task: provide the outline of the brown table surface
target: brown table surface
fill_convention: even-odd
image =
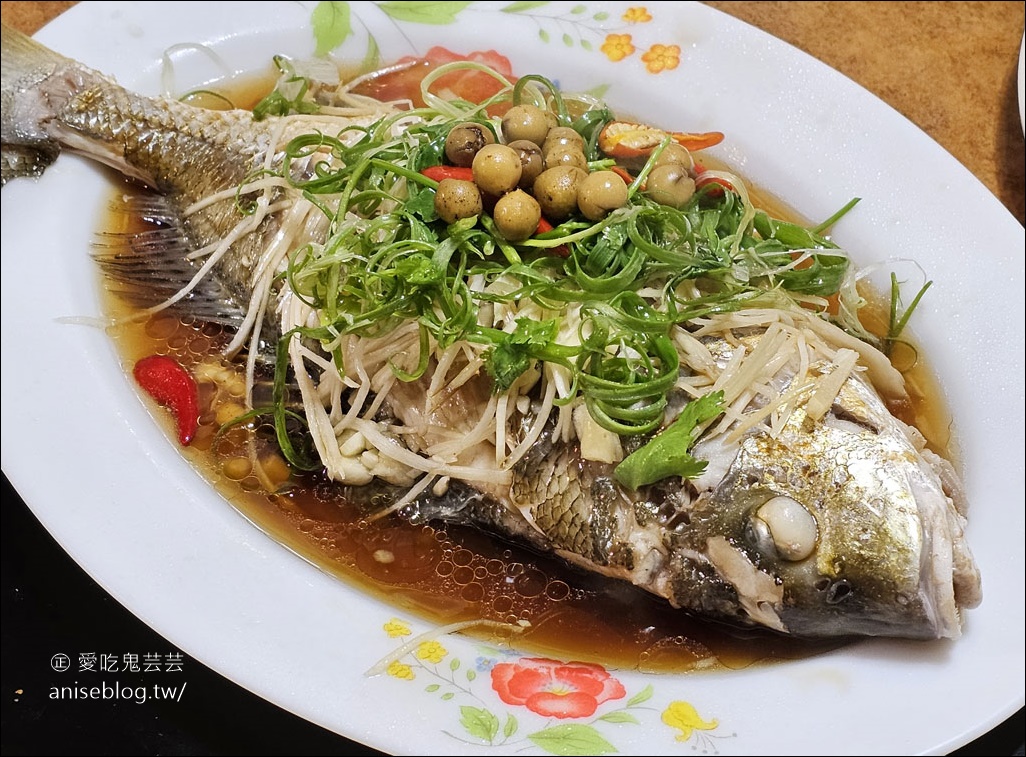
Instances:
[[[1017,65],[1024,29],[1024,2],[753,2],[709,1],[709,5],[749,23],[805,51],[859,83],[911,120],[978,176],[1020,222],[1026,225],[1026,155],[1017,97]],[[0,2],[0,16],[4,22],[31,34],[75,2],[4,2]]]
[[[980,178],[1020,223],[1026,223],[1024,192],[1024,138],[1018,110],[1017,65],[1024,28],[1024,2],[711,2],[707,4],[747,22],[811,54],[868,89],[915,123]],[[25,726],[35,713],[19,718],[4,714],[4,753],[50,753],[75,743],[75,753],[113,753],[132,746],[140,753],[244,753],[247,748],[270,754],[316,753],[373,754],[372,750],[336,737],[275,710],[261,700],[213,676],[199,683],[203,706],[209,706],[217,726],[195,724],[182,712],[158,713],[152,728],[127,719],[111,720],[107,711],[91,711],[88,722],[76,726],[69,713]],[[30,35],[75,2],[0,2],[0,19]],[[954,754],[1022,754],[1022,710],[998,729]],[[16,732],[32,739],[32,743],[10,741],[7,734]],[[25,512],[16,527],[38,527]],[[21,644],[27,635],[18,630],[14,639]],[[51,604],[48,611],[55,613],[67,607]],[[47,546],[45,533],[32,536]],[[145,629],[132,627],[133,640]],[[4,709],[19,707],[4,698]],[[5,629],[5,667],[9,642]],[[12,552],[5,537],[5,558]],[[85,587],[87,599],[97,588]],[[5,559],[5,583],[10,573]],[[4,627],[10,629],[7,610]]]

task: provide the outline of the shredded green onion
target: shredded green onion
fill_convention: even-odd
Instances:
[[[644,194],[645,181],[670,138],[666,137],[629,185],[629,204],[594,223],[576,217],[516,245],[503,240],[487,213],[447,225],[437,217],[432,203],[437,184],[419,171],[443,163],[445,137],[455,124],[474,119],[498,132],[498,119],[487,114],[494,104],[530,102],[548,108],[562,125],[572,125],[585,139],[591,159],[604,168],[612,162],[596,146],[597,135],[615,116],[605,107],[574,104],[548,79],[533,74],[511,82],[479,63],[456,63],[433,70],[421,85],[427,107],[390,116],[366,127],[351,126],[339,134],[314,133],[295,138],[287,147],[280,175],[319,207],[330,220],[330,235],[323,244],[307,244],[290,257],[286,277],[294,293],[320,315],[320,325],[301,327],[285,338],[317,339],[332,353],[338,371],[346,370],[336,344],[343,335],[385,336],[404,324],[417,323],[420,353],[412,370],[392,364],[396,377],[407,382],[424,375],[431,350],[464,341],[478,346],[497,393],[507,390],[530,367],[548,361],[570,372],[572,387],[600,426],[621,435],[649,435],[664,425],[668,396],[680,376],[679,355],[670,337],[671,329],[698,318],[784,298],[801,307],[840,293],[850,274],[848,256],[823,234],[856,205],[857,198],[811,229],[753,208],[739,180],[736,192],[719,185],[704,185],[682,209],[658,204]],[[469,68],[490,74],[503,88],[484,104],[444,99],[430,91],[433,83],[450,71]],[[282,76],[277,88],[255,108],[258,116],[315,111],[307,86],[285,60],[275,59]],[[479,323],[480,309],[531,301],[549,315],[540,322],[519,319],[506,331]],[[274,412],[282,449],[295,465],[306,462],[287,435],[284,410]],[[899,317],[893,309],[887,345],[897,339],[927,287]],[[285,347],[280,348],[274,401],[284,405]],[[486,286],[501,279],[512,285],[497,289]]]

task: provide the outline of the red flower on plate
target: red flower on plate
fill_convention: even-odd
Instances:
[[[495,664],[491,672],[492,686],[503,702],[513,705],[521,705],[542,716],[561,718],[581,718],[593,715],[601,703],[624,697],[626,693],[624,686],[600,665],[577,662],[566,663],[546,658],[523,658],[515,662]]]
[[[376,77],[357,91],[384,100],[411,99],[418,108],[425,104],[420,96],[420,84],[428,73],[445,64],[460,61],[470,61],[487,65],[510,80],[515,81],[509,59],[494,50],[472,52],[465,55],[458,54],[443,47],[437,46],[430,49],[422,57],[408,56],[396,61],[396,66],[409,65],[392,73]],[[479,70],[467,69],[446,74],[435,81],[430,88],[432,92],[446,99],[456,98],[478,103],[496,94],[504,86],[493,77]]]

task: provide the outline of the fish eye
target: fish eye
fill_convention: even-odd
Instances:
[[[768,524],[754,513],[749,519],[745,527],[745,533],[746,541],[763,555],[772,558],[780,558]]]
[[[799,502],[787,496],[777,496],[768,500],[753,512],[746,527],[746,534],[753,545],[763,554],[789,561],[800,561],[811,555],[815,549],[818,539],[818,526],[814,516]]]

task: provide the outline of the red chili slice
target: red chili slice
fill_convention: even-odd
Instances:
[[[155,400],[172,411],[177,422],[179,443],[183,446],[189,446],[198,429],[199,410],[198,387],[192,375],[173,358],[162,355],[151,355],[140,360],[134,365],[133,374],[138,384]]]
[[[634,181],[635,177],[623,167],[615,165],[608,168],[621,177],[628,186]],[[644,190],[643,184],[640,188]]]
[[[428,178],[439,182],[445,179],[454,179],[466,181],[474,181],[472,168],[468,167],[448,166],[438,165],[428,167],[421,169],[420,173]]]
[[[554,226],[542,216],[535,231],[535,236],[543,234],[553,230]],[[569,248],[564,243],[555,247],[549,249],[549,254],[559,257],[565,258],[569,256]]]

